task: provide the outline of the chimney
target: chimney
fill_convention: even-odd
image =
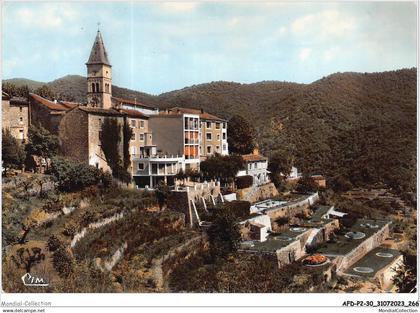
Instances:
[[[204,110],[205,109],[201,108],[201,112],[203,115],[204,111]]]

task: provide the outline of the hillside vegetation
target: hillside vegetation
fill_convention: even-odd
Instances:
[[[416,84],[417,69],[413,68],[379,73],[336,73],[309,84],[301,84],[271,81],[249,84],[242,84],[230,82],[215,82],[193,86],[155,96],[116,87],[113,87],[114,96],[131,98],[136,97],[138,101],[161,107],[180,106],[202,108],[209,112],[228,119],[235,114],[242,115],[256,127],[256,140],[262,152],[268,156],[277,151],[292,156],[297,167],[305,172],[324,173],[336,189],[346,189],[353,185],[357,186],[384,183],[400,192],[414,192],[416,177]],[[85,90],[85,78],[78,76],[68,76],[47,84],[52,88],[72,95],[78,100],[83,99]]]

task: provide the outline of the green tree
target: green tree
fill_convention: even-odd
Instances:
[[[123,130],[123,146],[124,168],[127,169],[128,169],[131,164],[131,159],[129,149],[130,141],[133,135],[133,133],[132,128],[128,125],[127,118],[124,123]]]
[[[104,180],[105,174],[99,169],[93,166],[83,163],[76,162],[60,157],[54,157],[52,161],[50,173],[54,178],[58,185],[58,188],[63,191],[76,191],[90,186],[97,185]]]
[[[169,195],[170,191],[169,187],[165,183],[161,181],[156,187],[155,190],[155,196],[159,205],[160,209],[162,209],[166,203]]]
[[[17,139],[13,137],[8,129],[3,129],[2,136],[2,156],[3,166],[5,170],[10,169],[16,169],[22,167],[25,159],[25,152],[22,145],[18,141]]]
[[[56,156],[58,153],[59,145],[59,141],[57,136],[52,134],[47,130],[41,126],[36,127],[34,124],[29,127],[28,138],[28,143],[26,146],[26,150],[28,155],[35,155],[40,156],[46,158],[50,158]]]
[[[252,152],[255,147],[254,139],[255,137],[255,130],[248,121],[241,116],[235,115],[228,121],[228,127],[227,131],[228,135],[228,140],[229,148],[230,152],[238,154],[247,154]]]
[[[101,146],[105,156],[105,158],[112,171],[112,176],[124,182],[128,183],[131,179],[131,175],[127,172],[127,168],[129,164],[129,162],[122,161],[122,157],[119,151],[121,140],[123,140],[124,145],[124,138],[121,138],[121,126],[115,118],[105,118],[101,128],[100,137]],[[129,134],[130,131],[124,130],[124,136],[125,133]],[[127,137],[123,136],[128,139],[132,137]]]
[[[55,95],[53,91],[46,85],[44,85],[34,90],[34,93],[44,98],[52,101],[55,99]]]
[[[292,166],[292,158],[284,153],[278,151],[273,153],[269,160],[268,165],[268,170],[270,173],[270,178],[277,188],[284,183],[285,176],[283,175],[287,175],[290,173]]]
[[[216,211],[212,223],[207,232],[209,238],[210,244],[210,252],[211,256],[215,259],[221,257],[225,257],[229,254],[235,252],[238,248],[241,237],[239,230],[238,219],[230,210],[221,209]]]
[[[299,192],[304,193],[314,192],[318,190],[318,186],[314,180],[310,175],[306,174],[304,174],[300,179],[297,184],[295,189]]]
[[[200,163],[200,168],[204,178],[209,179],[220,179],[222,182],[227,183],[233,182],[235,177],[239,170],[243,168],[244,164],[242,157],[238,155],[231,155],[223,156],[219,154],[215,154]]]
[[[416,255],[410,255],[404,252],[403,257],[403,265],[395,270],[396,273],[393,279],[393,281],[396,286],[399,293],[415,292],[417,283],[417,264]]]

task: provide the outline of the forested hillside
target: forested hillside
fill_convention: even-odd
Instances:
[[[417,72],[415,68],[381,73],[337,73],[321,79],[310,84],[300,84],[284,82],[263,82],[252,84],[242,84],[230,82],[215,82],[193,86],[155,96],[116,87],[113,87],[114,96],[134,98],[145,103],[161,107],[180,106],[202,108],[208,112],[228,118],[235,114],[240,114],[252,123],[257,131],[257,141],[263,153],[269,156],[274,152],[278,151],[294,158],[294,164],[302,170],[308,172],[326,174],[330,182],[337,188],[344,188],[350,184],[357,186],[383,182],[400,191],[414,191],[416,179],[416,82]],[[47,84],[55,91],[71,95],[78,101],[84,100],[85,86],[85,78],[78,76],[68,76]]]

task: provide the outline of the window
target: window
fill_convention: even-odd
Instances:
[[[220,148],[220,146],[216,146],[216,152],[219,152]]]
[[[132,134],[131,140],[135,140],[136,137],[134,131]]]
[[[208,140],[212,140],[212,134],[210,133],[206,133],[206,139]]]
[[[95,93],[96,92],[95,89],[96,91],[95,85],[93,82],[91,85],[92,92]]]
[[[143,163],[138,163],[138,170],[144,170],[145,168],[145,164]]]
[[[210,154],[211,154],[211,146],[207,146],[207,153]]]
[[[223,125],[223,129],[226,129],[226,123],[224,121]]]
[[[96,83],[96,92],[99,92],[100,91],[99,84],[100,83]]]
[[[211,128],[211,124],[213,123],[209,122],[206,122],[206,128]]]
[[[226,140],[226,134],[225,131],[222,135],[223,140]]]
[[[134,155],[136,154],[136,147],[132,146],[131,149],[131,154]]]
[[[102,125],[102,120],[100,117],[98,120],[99,127],[103,126]]]
[[[144,128],[144,121],[142,120],[140,120],[140,128]]]
[[[188,126],[188,119],[186,116],[184,119],[184,128],[186,129],[190,128]]]
[[[144,141],[144,134],[139,134],[139,141]]]
[[[105,89],[106,93],[109,93],[109,85],[107,82],[105,85]]]
[[[216,129],[220,129],[220,123],[218,122],[216,122],[215,127]]]
[[[220,134],[217,134],[217,139],[219,142],[220,138]]]
[[[23,117],[20,117],[19,120],[21,122],[23,122]]]
[[[226,148],[226,144],[223,144],[223,151],[224,151],[228,150]]]
[[[129,122],[131,122],[131,126],[134,127],[136,126],[136,121],[137,120],[133,119]]]
[[[21,114],[23,111],[23,107],[21,106],[19,108]]]

